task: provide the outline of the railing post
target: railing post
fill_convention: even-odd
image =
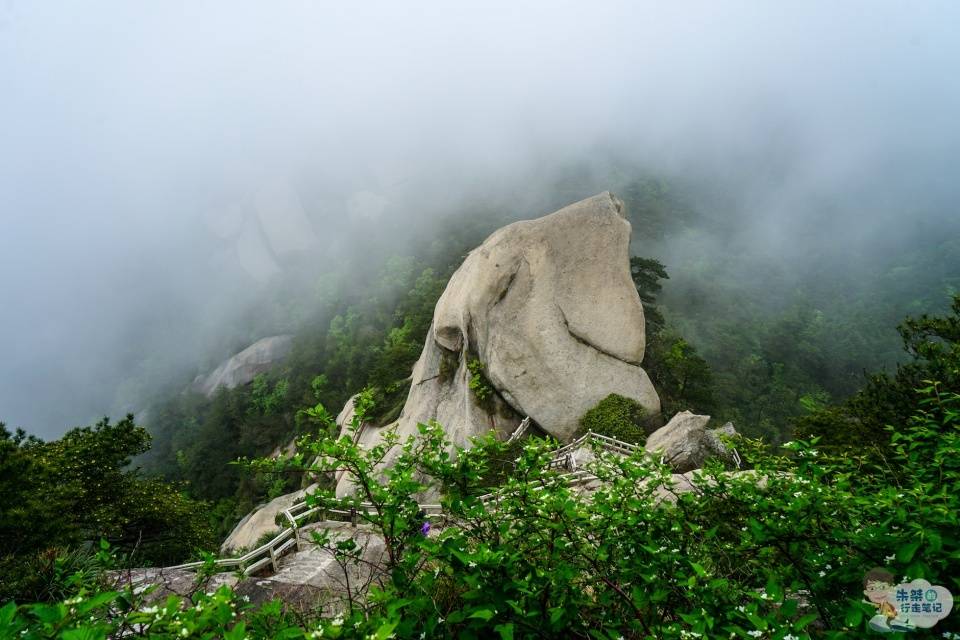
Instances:
[[[268,548],[271,561],[271,564],[274,572],[278,572],[278,566],[275,551],[273,546]]]
[[[298,524],[295,516],[291,515],[290,509],[286,509],[284,513],[288,520],[291,528],[293,531],[294,538],[298,553],[302,548],[301,540],[299,535]]]
[[[357,526],[357,511],[356,507],[350,507],[350,519],[352,528]]]

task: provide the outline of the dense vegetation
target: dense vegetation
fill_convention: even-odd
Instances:
[[[34,599],[60,598],[63,594],[57,578],[67,578],[78,566],[89,565],[93,554],[92,546],[104,539],[133,563],[150,566],[174,563],[201,548],[210,549],[217,543],[206,517],[206,506],[190,498],[176,486],[143,475],[129,466],[132,457],[147,450],[151,437],[128,416],[114,425],[105,419],[92,427],[73,429],[57,441],[43,442],[26,436],[22,431],[13,434],[0,424],[0,599],[15,597]]]
[[[659,391],[666,416],[688,409],[733,422],[741,433],[766,441],[737,443],[759,475],[778,479],[764,485],[711,470],[715,483],[655,510],[654,481],[667,471],[643,459],[601,462],[596,471],[611,482],[589,499],[553,486],[533,502],[526,488],[551,476],[541,468],[549,444],[533,440],[528,447],[484,441],[457,462],[441,457],[442,435],[431,425],[386,485],[371,486],[386,506],[371,522],[397,542],[383,591],[339,620],[310,620],[331,637],[446,635],[520,637],[559,633],[597,637],[800,637],[862,627],[856,584],[869,566],[887,564],[957,590],[956,456],[960,386],[960,297],[944,315],[944,301],[960,287],[960,244],[952,234],[902,240],[865,270],[826,255],[791,273],[758,267],[748,252],[717,256],[712,248],[731,233],[727,219],[706,214],[694,195],[655,180],[605,176],[625,200],[636,233],[631,271],[646,312],[647,350],[643,365]],[[239,458],[258,458],[302,435],[301,448],[349,458],[362,470],[372,456],[333,439],[331,415],[362,389],[365,419],[386,426],[399,414],[440,293],[467,251],[510,217],[500,211],[484,210],[440,229],[440,237],[410,248],[414,258],[371,246],[364,264],[325,274],[304,291],[279,287],[263,309],[271,333],[295,332],[293,355],[282,365],[245,386],[205,397],[180,384],[159,394],[147,412],[150,435],[130,418],[69,431],[62,439],[46,443],[0,426],[0,600],[55,601],[79,594],[73,604],[0,609],[0,639],[8,628],[47,638],[81,627],[72,637],[97,637],[135,628],[159,635],[206,631],[228,637],[300,635],[304,622],[273,606],[255,612],[225,590],[192,596],[198,606],[183,612],[175,600],[143,619],[143,594],[103,591],[102,566],[171,564],[213,549],[235,523],[260,501],[298,487],[306,470],[231,464]],[[426,469],[447,494],[447,510],[475,523],[423,539],[401,533],[416,530],[413,469]],[[583,428],[639,442],[652,424],[630,401],[612,395],[581,419]],[[504,512],[484,511],[472,497],[500,485],[511,498]],[[567,202],[598,189],[576,175],[556,191]],[[471,387],[479,399],[493,394],[479,360],[470,360]],[[901,354],[892,327],[907,311],[915,316],[900,326]],[[242,628],[228,612],[244,610]]]
[[[879,256],[848,264],[830,253],[786,267],[774,261],[761,264],[753,248],[718,255],[716,247],[737,241],[738,212],[711,195],[709,208],[702,193],[678,180],[667,182],[616,171],[593,178],[573,169],[556,187],[551,198],[530,206],[544,212],[609,186],[625,200],[635,234],[631,269],[646,309],[648,344],[644,366],[661,396],[666,416],[687,409],[734,423],[740,432],[780,443],[792,437],[793,424],[853,395],[864,381],[866,371],[890,371],[901,357],[893,327],[905,313],[939,312],[959,285],[960,243],[952,236],[901,238]],[[146,423],[154,437],[154,448],[140,461],[145,470],[170,480],[186,482],[193,496],[214,502],[213,525],[221,536],[260,500],[297,487],[295,476],[281,482],[245,474],[229,463],[238,457],[265,455],[310,427],[297,411],[318,401],[335,413],[359,389],[372,389],[376,404],[370,419],[387,425],[399,412],[405,398],[410,370],[422,347],[437,297],[466,252],[515,214],[493,207],[478,208],[452,218],[407,245],[411,255],[396,255],[390,244],[371,237],[361,259],[306,283],[278,285],[274,297],[263,305],[258,338],[267,331],[296,333],[292,358],[256,383],[207,398],[178,388],[150,406]],[[479,360],[472,371],[480,393],[484,392]]]
[[[354,585],[342,612],[333,617],[284,608],[278,603],[252,607],[226,587],[206,594],[201,583],[187,602],[175,596],[152,605],[147,594],[95,585],[60,603],[0,607],[0,638],[102,638],[111,635],[253,638],[488,638],[730,638],[778,640],[864,637],[879,613],[864,597],[864,574],[880,566],[904,581],[921,578],[960,592],[960,397],[956,375],[960,368],[960,301],[956,299],[952,316],[911,319],[901,328],[915,356],[895,375],[875,377],[865,393],[909,412],[866,442],[820,446],[819,435],[775,447],[743,438],[736,444],[752,469],[732,473],[718,463],[704,469],[689,492],[672,486],[670,469],[641,454],[625,458],[597,451],[590,469],[606,482],[588,495],[572,490],[545,469],[553,442],[530,438],[501,487],[495,507],[478,499],[487,489],[488,461],[503,453],[505,445],[488,436],[452,456],[441,425],[422,425],[419,438],[401,442],[394,433],[367,451],[356,446],[351,437],[330,437],[330,426],[300,440],[301,450],[321,456],[308,468],[299,460],[262,460],[252,465],[262,472],[347,468],[374,509],[363,520],[384,539],[387,549],[371,583]],[[415,496],[428,488],[442,491],[447,525],[426,531]],[[368,562],[360,548],[319,531],[313,539],[346,566]],[[818,424],[828,434],[849,428],[856,400],[845,406],[819,410]],[[960,618],[952,614],[931,630],[917,629],[912,637],[957,637]],[[323,491],[312,500],[326,507],[349,507],[356,498],[340,500]],[[394,448],[400,451],[387,474],[379,474],[376,463]],[[912,388],[913,379],[941,371],[953,377]],[[370,404],[366,397],[351,427],[357,428]]]

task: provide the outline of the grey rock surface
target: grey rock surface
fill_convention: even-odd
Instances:
[[[651,414],[659,414],[661,402],[641,364],[645,348],[644,311],[629,272],[630,223],[622,215],[622,203],[607,191],[535,220],[516,222],[497,231],[469,255],[451,279],[435,309],[432,327],[413,373],[411,389],[396,427],[402,436],[416,434],[417,423],[438,420],[454,443],[465,446],[470,438],[492,430],[505,439],[527,415],[543,430],[563,442],[572,439],[582,415],[613,392],[636,400]],[[481,403],[469,387],[471,376],[467,363],[475,359],[484,364],[484,375],[496,391],[487,403]],[[366,447],[377,441],[384,428],[365,427],[358,439]],[[341,481],[337,492],[342,495],[352,490]]]
[[[661,455],[665,463],[669,464],[677,473],[682,474],[692,470],[701,468],[710,457],[732,458],[732,453],[720,440],[721,433],[731,436],[737,434],[731,422],[718,429],[710,430],[706,428],[710,420],[710,416],[693,414],[687,410],[677,414],[664,426],[657,430],[648,437],[644,447],[647,451]]]
[[[292,346],[292,336],[280,335],[261,339],[222,363],[211,373],[194,381],[194,388],[208,397],[212,396],[216,391],[222,388],[231,389],[251,382],[256,376],[269,370],[288,356]]]
[[[241,549],[253,549],[260,538],[267,533],[279,531],[280,527],[276,523],[277,516],[283,511],[302,499],[307,492],[311,492],[318,487],[315,483],[306,488],[280,496],[259,507],[246,516],[231,532],[221,546],[220,553],[229,553]]]

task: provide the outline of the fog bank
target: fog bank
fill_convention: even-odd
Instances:
[[[248,312],[261,294],[307,263],[319,273],[326,265],[363,256],[349,243],[387,228],[430,229],[430,221],[475,200],[527,194],[516,206],[551,200],[559,171],[571,165],[638,168],[707,185],[722,198],[697,203],[734,217],[745,243],[773,259],[803,260],[812,245],[865,252],[894,235],[958,216],[956,166],[960,145],[959,6],[955,3],[699,3],[475,3],[182,2],[47,2],[7,0],[0,8],[0,420],[49,437],[119,408],[118,389],[152,368],[172,376],[199,370],[238,336],[224,324]]]

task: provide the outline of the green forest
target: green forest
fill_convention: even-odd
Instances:
[[[0,429],[0,602],[0,637],[96,638],[142,632],[153,637],[534,637],[649,638],[739,637],[748,638],[855,637],[870,616],[856,597],[861,564],[897,564],[905,574],[960,590],[960,550],[956,533],[960,480],[955,453],[960,433],[960,235],[903,239],[897,249],[849,270],[833,255],[795,272],[757,267],[750,253],[716,253],[717,237],[727,233],[682,187],[662,179],[620,177],[619,189],[635,234],[629,268],[645,309],[647,348],[643,365],[661,396],[664,417],[686,409],[734,423],[742,438],[737,445],[755,473],[781,479],[760,490],[755,481],[730,481],[721,466],[706,469],[716,484],[703,495],[681,497],[672,507],[653,506],[655,495],[630,493],[665,470],[640,457],[601,463],[611,486],[585,500],[558,486],[544,491],[536,508],[523,495],[530,483],[550,477],[544,462],[552,443],[534,437],[519,447],[487,438],[449,459],[441,425],[424,426],[420,442],[392,443],[404,451],[386,483],[369,474],[373,452],[337,439],[331,415],[362,390],[362,420],[384,426],[396,419],[409,389],[409,374],[423,347],[438,297],[468,251],[519,212],[459,211],[407,254],[365,251],[365,266],[326,273],[304,291],[277,286],[262,313],[296,327],[291,357],[252,383],[205,398],[183,380],[155,393],[142,427],[130,416],[73,430],[47,443],[18,430]],[[256,504],[304,486],[304,478],[328,471],[321,459],[352,465],[381,507],[368,521],[391,543],[390,580],[365,603],[334,617],[292,612],[278,603],[249,606],[228,588],[188,595],[192,609],[176,598],[148,607],[143,595],[110,587],[105,577],[125,567],[160,566],[215,556],[220,541]],[[412,471],[426,468],[443,489],[445,507],[475,523],[436,539],[395,534],[417,525],[415,493],[424,487]],[[652,427],[627,399],[611,396],[582,418],[583,428],[640,443]],[[477,495],[494,487],[506,492],[509,524],[476,504]],[[321,458],[273,461],[264,456],[294,440]],[[590,191],[592,182],[571,180],[557,187],[556,199]],[[343,502],[324,493],[312,499],[332,509]],[[482,367],[475,371],[474,393],[482,393]],[[590,589],[569,588],[586,578]],[[656,249],[681,246],[682,254]]]
[[[643,365],[659,392],[667,418],[684,409],[711,415],[720,422],[732,421],[741,433],[777,444],[792,438],[796,425],[823,408],[848,400],[876,373],[892,373],[908,356],[895,329],[905,317],[945,312],[960,287],[960,241],[946,233],[930,245],[909,244],[899,252],[878,258],[868,277],[862,264],[854,270],[820,267],[795,274],[764,268],[753,271],[753,255],[718,256],[714,247],[723,241],[704,234],[735,234],[734,228],[718,228],[714,217],[696,208],[682,186],[651,178],[628,178],[613,174],[635,234],[631,272],[645,308],[648,347]],[[271,316],[310,317],[296,335],[291,359],[248,386],[219,393],[211,399],[177,388],[149,409],[152,448],[137,461],[147,473],[187,484],[197,498],[216,503],[214,527],[223,535],[259,501],[296,488],[295,479],[280,482],[245,474],[230,462],[240,457],[261,457],[314,427],[302,409],[320,403],[335,415],[351,395],[369,388],[375,400],[374,419],[379,425],[393,421],[406,396],[405,381],[423,346],[437,298],[467,252],[493,230],[511,221],[516,212],[482,210],[456,213],[411,255],[390,255],[360,271],[328,273],[311,291],[276,291]],[[589,195],[596,183],[580,176],[557,186],[557,194],[539,206],[549,212],[559,198]],[[656,247],[686,245],[697,259],[673,261]]]

